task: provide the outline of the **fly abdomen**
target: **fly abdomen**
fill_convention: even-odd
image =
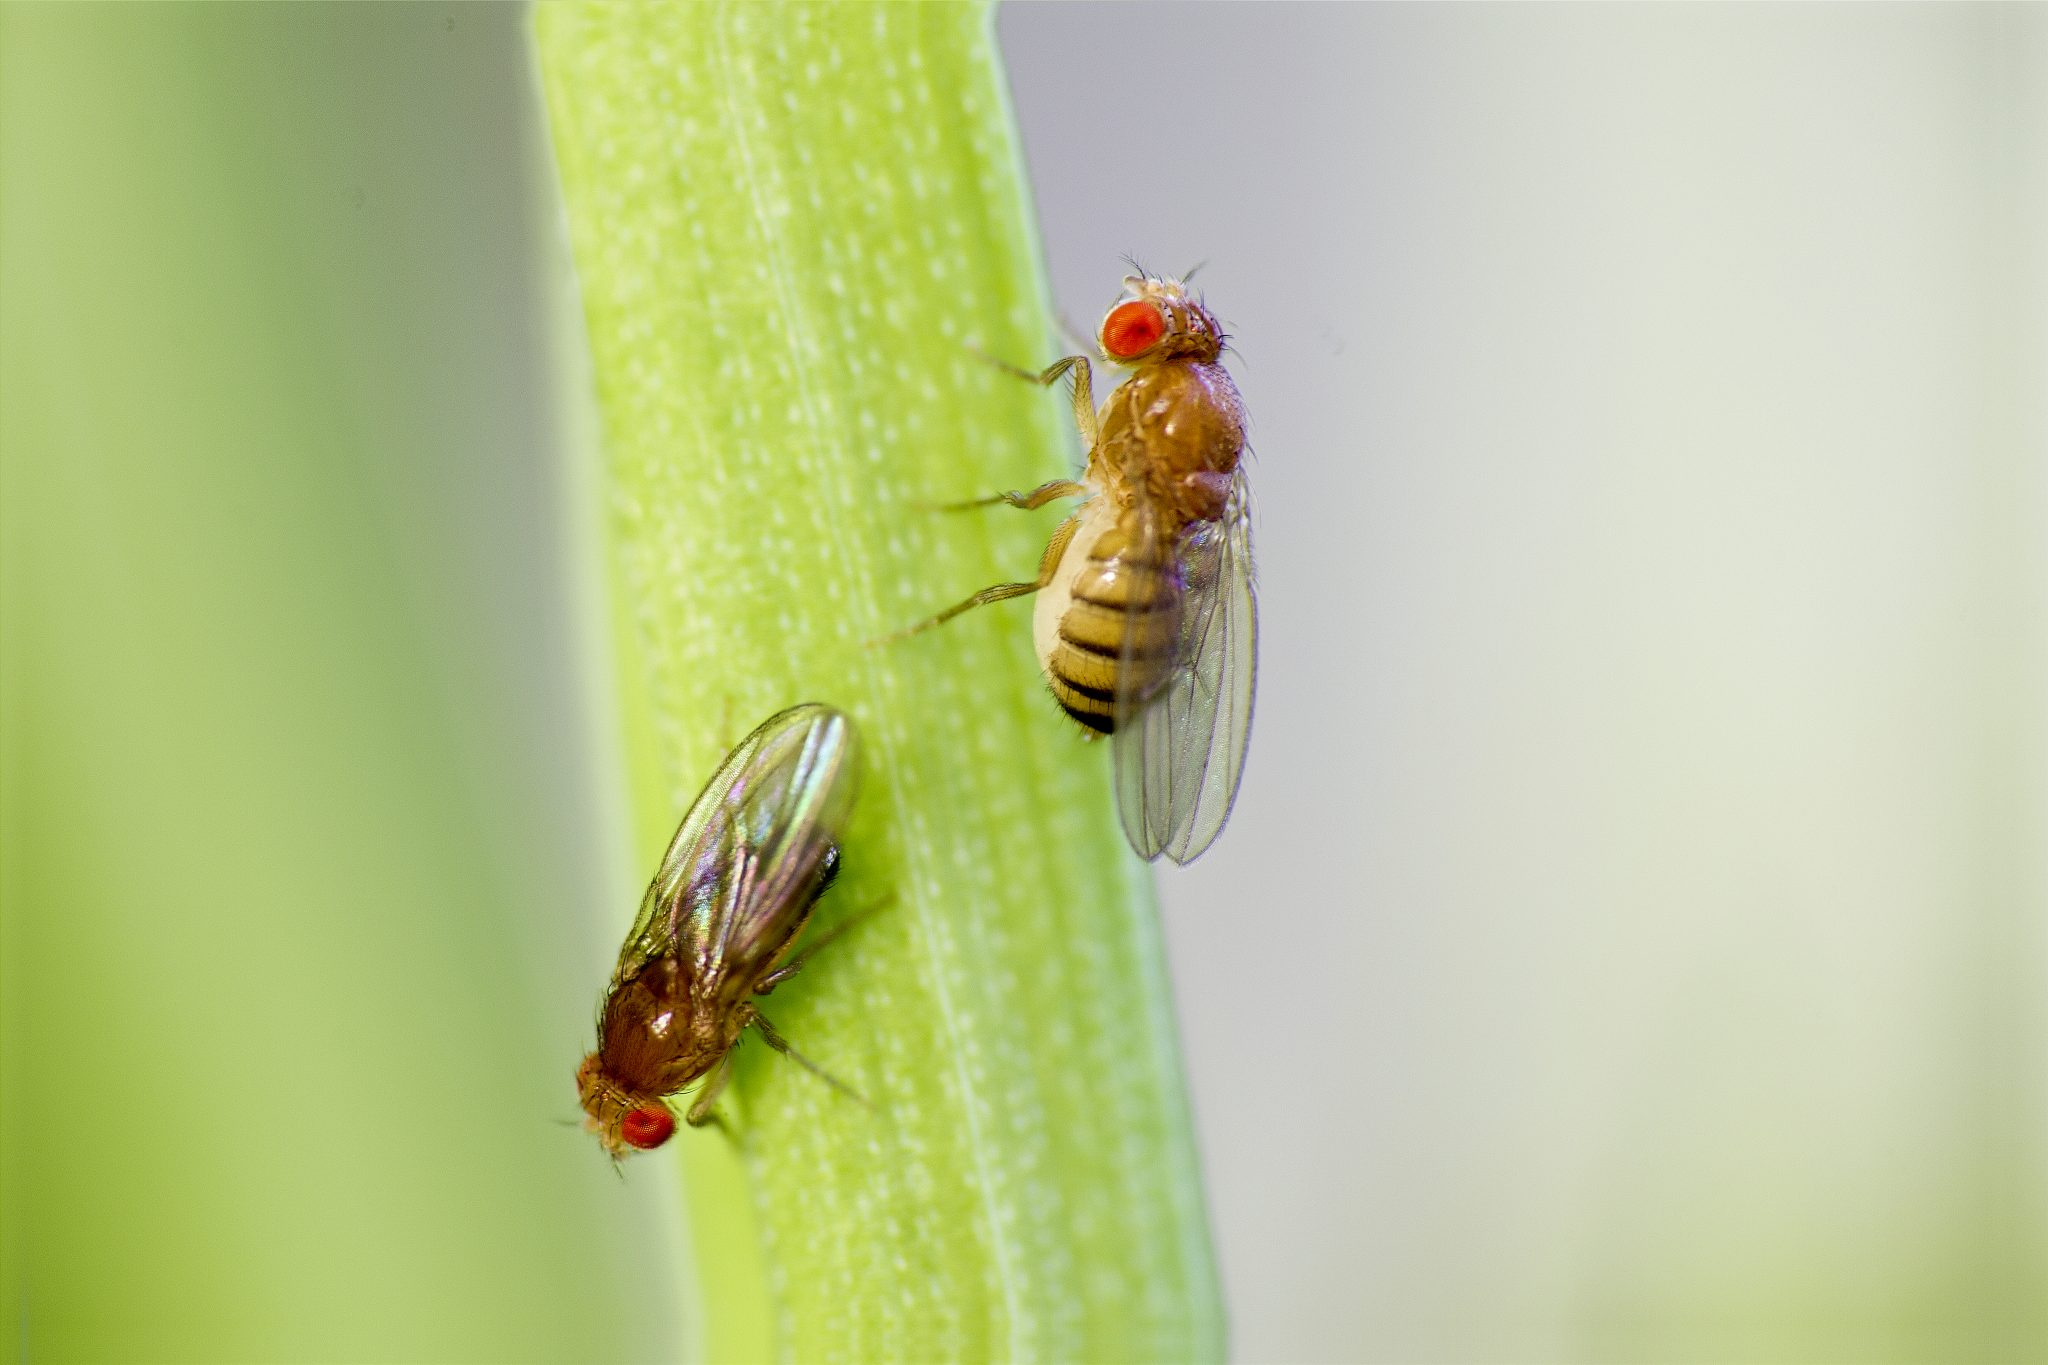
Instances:
[[[1139,675],[1128,680],[1140,695],[1159,683],[1168,668],[1178,625],[1179,590],[1167,565],[1111,530],[1096,541],[1072,581],[1070,602],[1059,620],[1054,646],[1045,659],[1048,679],[1057,700],[1076,721],[1106,735],[1114,730],[1114,705],[1124,669],[1137,669]]]

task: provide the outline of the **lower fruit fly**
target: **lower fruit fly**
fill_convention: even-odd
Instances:
[[[684,1117],[692,1126],[714,1121],[712,1106],[727,1078],[733,1050],[749,1025],[772,1048],[818,1070],[791,1048],[752,1002],[794,974],[833,934],[796,953],[796,941],[839,867],[838,841],[856,793],[857,740],[849,718],[829,706],[809,702],[769,718],[730,753],[684,817],[647,891],[603,1000],[598,1021],[598,1046],[577,1069],[577,1084],[588,1127],[614,1159],[664,1144],[676,1128],[668,1098],[703,1080]]]
[[[1102,358],[1133,371],[1096,409],[1089,357],[1070,355],[1039,373],[1013,371],[1047,387],[1072,374],[1074,416],[1088,455],[1083,476],[961,505],[1035,508],[1071,496],[1085,501],[1053,534],[1034,581],[992,586],[902,633],[914,634],[980,605],[1038,592],[1033,630],[1039,662],[1056,700],[1075,721],[1097,733],[1113,733],[1119,812],[1128,839],[1140,856],[1188,863],[1208,848],[1226,821],[1237,792],[1250,728],[1256,656],[1256,618],[1244,454],[1246,420],[1238,390],[1220,360],[1227,338],[1213,314],[1178,279],[1131,276],[1097,332]]]

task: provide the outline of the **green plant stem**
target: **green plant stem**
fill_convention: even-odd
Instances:
[[[773,1349],[792,1359],[1207,1359],[1221,1354],[1222,1328],[1147,870],[1122,845],[1102,745],[1087,743],[1045,695],[1031,655],[1028,602],[991,608],[900,644],[867,643],[989,583],[1029,576],[1057,513],[928,511],[931,504],[1042,481],[1072,466],[1061,401],[975,359],[973,348],[1035,366],[1051,345],[1036,245],[985,6],[543,6],[539,46],[604,431],[607,526],[638,845],[647,866],[727,743],[774,709],[809,698],[852,713],[867,740],[868,776],[827,920],[888,896],[890,907],[823,955],[771,1002],[775,1023],[797,1046],[871,1099],[858,1105],[759,1047],[743,1047],[731,1110],[736,1134],[686,1133],[681,1147],[701,1354],[722,1361]]]

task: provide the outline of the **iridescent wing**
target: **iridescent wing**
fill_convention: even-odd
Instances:
[[[1186,864],[1207,849],[1225,823],[1237,794],[1250,729],[1256,666],[1256,612],[1250,539],[1248,487],[1241,467],[1234,478],[1224,513],[1218,520],[1189,523],[1166,553],[1140,551],[1169,562],[1179,587],[1179,618],[1165,675],[1138,656],[1141,632],[1127,630],[1117,706],[1114,746],[1119,811],[1128,839],[1140,856]]]
[[[614,986],[638,976],[652,958],[673,958],[679,967],[677,989],[742,995],[789,941],[821,888],[852,805],[858,774],[858,744],[849,718],[829,706],[808,702],[784,711],[764,722],[731,752],[683,819],[644,898],[638,919],[621,952]]]

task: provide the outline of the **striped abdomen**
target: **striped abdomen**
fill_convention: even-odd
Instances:
[[[1112,732],[1120,675],[1127,666],[1141,671],[1128,681],[1140,695],[1157,685],[1168,667],[1177,628],[1180,594],[1166,545],[1139,544],[1126,525],[1119,524],[1114,506],[1105,499],[1086,508],[1052,581],[1040,596],[1034,623],[1040,661],[1056,699],[1076,721],[1103,734]]]

